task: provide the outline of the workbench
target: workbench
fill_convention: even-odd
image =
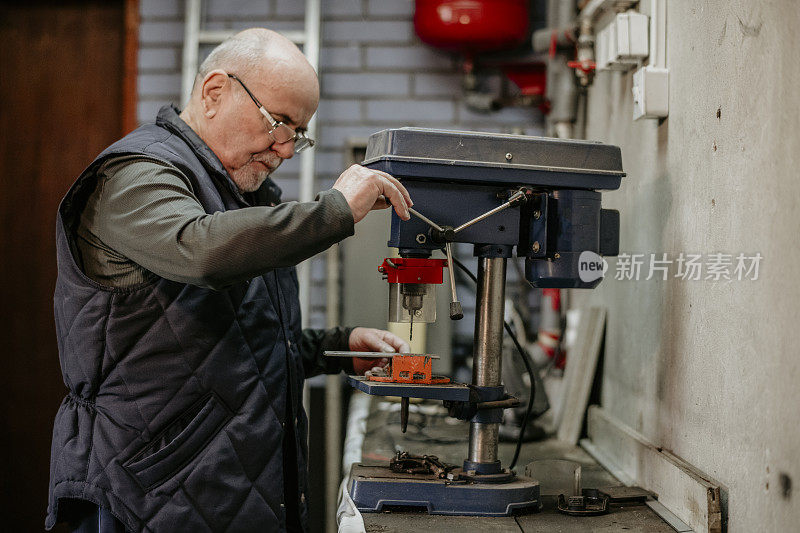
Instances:
[[[457,531],[461,533],[608,532],[623,531],[627,532],[672,533],[676,531],[643,501],[635,501],[609,504],[610,513],[598,516],[576,517],[560,514],[556,508],[557,494],[572,481],[568,479],[540,479],[543,506],[540,512],[500,518],[488,517],[428,515],[425,511],[408,509],[377,513],[362,513],[366,532],[397,533],[428,531]],[[345,447],[345,471],[349,473],[349,464],[355,461],[365,465],[386,464],[397,451],[433,455],[447,463],[460,464],[465,457],[468,443],[468,424],[445,416],[440,401],[411,404],[407,433],[403,434],[400,429],[399,403],[354,392]],[[535,460],[563,459],[581,464],[583,488],[620,487],[621,483],[599,465],[581,448],[550,439],[523,444],[516,470],[522,472],[525,466]],[[516,443],[500,442],[499,455],[504,465],[510,464]]]

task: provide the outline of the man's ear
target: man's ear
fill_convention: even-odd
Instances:
[[[223,96],[230,81],[230,79],[224,71],[218,69],[210,72],[206,75],[202,82],[201,89],[201,99],[203,106],[203,112],[206,118],[213,118],[218,112],[222,102]]]

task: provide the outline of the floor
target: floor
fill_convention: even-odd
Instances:
[[[567,460],[581,465],[583,488],[619,487],[619,482],[599,465],[583,449],[552,440],[523,444],[516,471],[522,473],[527,465],[551,470],[554,474],[539,479],[542,495],[543,509],[539,512],[501,518],[428,515],[424,512],[410,510],[401,512],[362,513],[367,533],[395,533],[437,531],[458,531],[462,533],[493,533],[584,532],[607,533],[619,531],[628,532],[671,533],[675,531],[643,502],[611,503],[609,514],[592,517],[574,517],[563,515],[556,510],[556,495],[571,488],[572,479],[557,473],[559,469],[550,467],[562,464],[552,460]],[[361,454],[363,464],[384,464],[399,450],[420,454],[437,455],[443,462],[460,465],[466,455],[468,443],[468,424],[445,416],[440,404],[412,404],[407,433],[400,432],[399,403],[372,397]],[[500,443],[499,456],[504,466],[510,462],[514,452],[515,443]]]

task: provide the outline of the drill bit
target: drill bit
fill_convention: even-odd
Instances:
[[[410,319],[409,338],[409,343],[412,341],[413,337],[413,318],[414,314],[412,311],[410,314]]]

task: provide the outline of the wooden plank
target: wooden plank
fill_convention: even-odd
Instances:
[[[595,516],[567,516],[557,511],[554,502],[549,505],[546,501],[544,507],[540,513],[517,516],[517,521],[523,533],[675,533],[674,529],[646,504],[638,502],[630,503],[610,503],[608,514]]]
[[[657,494],[659,502],[695,531],[703,533],[716,533],[722,531],[722,511],[720,503],[720,484],[690,464],[668,451],[654,445],[642,435],[615,418],[599,406],[590,406],[588,414],[588,433],[592,444],[600,453],[601,457],[595,457],[612,471],[620,471],[637,485]]]
[[[558,439],[574,445],[578,443],[594,378],[605,326],[606,309],[599,307],[591,307],[581,312],[574,347],[568,351],[564,379],[564,404],[557,434]]]

